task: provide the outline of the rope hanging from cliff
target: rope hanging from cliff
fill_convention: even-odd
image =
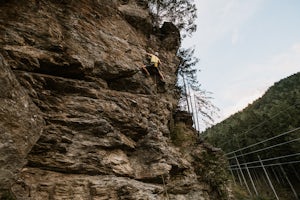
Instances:
[[[167,199],[168,200],[170,200],[166,187],[165,182],[163,175],[161,175],[163,183],[164,189]]]

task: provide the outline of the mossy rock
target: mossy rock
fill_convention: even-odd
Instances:
[[[172,141],[176,146],[185,148],[186,147],[190,146],[195,143],[195,142],[197,139],[196,133],[187,127],[185,123],[181,122],[179,122],[175,124],[173,129],[171,133],[171,137]]]
[[[16,198],[11,194],[12,193],[7,190],[3,190],[5,191],[0,191],[0,200],[15,200]]]

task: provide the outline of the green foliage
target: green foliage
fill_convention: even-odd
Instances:
[[[269,197],[261,196],[263,195],[257,196],[250,196],[246,189],[247,188],[242,188],[238,185],[235,185],[233,188],[233,195],[235,200],[270,200],[270,198]]]
[[[239,200],[251,200],[248,193],[247,194],[247,189],[246,191],[243,187],[242,189],[239,185],[235,185],[231,188],[233,189],[232,194],[233,192],[234,199]]]
[[[196,91],[200,90],[200,86],[196,78],[197,74],[197,70],[194,68],[199,61],[199,59],[195,57],[194,56],[194,51],[196,51],[192,48],[188,48],[188,49],[181,48],[180,50],[179,48],[178,54],[177,54],[180,59],[180,65],[179,63],[177,74],[181,77],[185,76],[184,77],[187,84],[191,86],[192,89]]]
[[[196,140],[195,136],[196,134],[186,127],[186,124],[182,122],[181,122],[174,124],[174,128],[171,133],[171,138],[173,143],[177,146],[181,147],[188,146],[194,143]]]
[[[199,59],[194,56],[194,48],[185,49],[181,48],[178,53],[178,57],[180,58],[180,62],[177,73],[178,74],[177,78],[178,78],[177,84],[178,88],[182,91],[180,92],[181,96],[180,103],[184,110],[189,110],[187,104],[193,102],[195,108],[194,112],[200,117],[200,123],[203,124],[210,125],[214,122],[214,118],[217,114],[219,110],[217,107],[212,104],[211,100],[212,98],[210,97],[211,93],[203,90],[197,80],[197,70],[194,68],[199,61]]]
[[[226,152],[230,152],[239,149],[280,134],[287,131],[300,127],[300,73],[297,73],[274,84],[265,94],[242,111],[235,114],[218,124],[208,129],[204,132],[205,136],[208,141],[216,146],[221,147]],[[300,148],[299,144],[292,143],[285,145],[266,151],[262,158],[270,156],[275,157],[279,155],[284,155],[299,152]],[[264,145],[269,146],[282,142],[297,138],[299,131],[294,134],[288,134]],[[253,158],[247,158],[250,160]]]
[[[7,190],[3,191],[0,191],[0,200],[15,200],[16,198]]]
[[[195,160],[193,164],[194,168],[197,169],[196,173],[200,178],[201,176],[201,181],[203,181],[209,184],[216,196],[216,199],[228,199],[227,187],[228,183],[229,176],[228,173],[226,166],[228,166],[227,160],[226,160],[224,155],[223,152],[219,151],[212,151],[209,149],[202,147],[203,149],[201,151],[201,156],[194,156]]]

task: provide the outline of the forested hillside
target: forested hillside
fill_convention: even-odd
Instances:
[[[264,199],[299,199],[300,189],[300,176],[298,171],[300,160],[300,89],[300,72],[278,82],[268,89],[265,94],[243,110],[233,115],[222,122],[208,129],[204,132],[205,138],[211,143],[223,149],[226,153],[230,170],[234,183],[240,185],[249,198],[254,195]],[[240,199],[249,199],[244,196]]]
[[[226,152],[230,152],[280,134],[296,128],[300,126],[300,73],[297,73],[276,83],[271,87],[268,90],[265,94],[243,110],[233,115],[222,122],[206,130],[204,133],[206,139],[213,144],[221,148]],[[296,143],[291,143],[287,145],[283,145],[279,148],[276,148],[276,151],[299,152],[299,145]],[[298,133],[285,134],[284,138],[280,138],[281,141],[287,141],[297,137]],[[276,152],[268,151],[269,154],[276,155]],[[276,139],[272,142],[276,143]]]

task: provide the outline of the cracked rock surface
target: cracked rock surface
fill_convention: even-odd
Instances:
[[[178,97],[175,92],[176,72],[179,60],[176,55],[180,42],[180,33],[171,23],[167,23],[159,29],[153,27],[151,18],[143,1],[93,0],[64,1],[49,0],[3,0],[0,5],[0,131],[0,198],[10,196],[16,199],[96,199],[201,199],[205,200],[225,198],[220,189],[225,183],[210,183],[214,178],[204,176],[210,166],[225,166],[221,151],[211,151],[212,147],[208,147],[196,142],[195,134],[191,127],[186,129],[186,135],[192,139],[185,147],[176,145],[172,140],[174,115],[178,102]],[[161,68],[167,82],[163,85],[156,76],[145,76],[140,69],[143,64],[145,53],[158,51],[163,64]],[[215,158],[216,162],[200,163],[208,156]]]

